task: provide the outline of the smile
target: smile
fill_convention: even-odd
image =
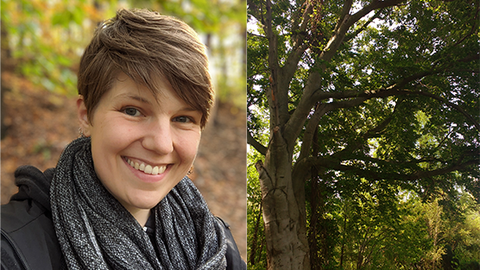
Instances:
[[[147,174],[156,175],[165,172],[167,166],[166,165],[158,166],[153,166],[140,162],[135,162],[125,157],[126,160],[129,165],[137,170],[141,171]]]

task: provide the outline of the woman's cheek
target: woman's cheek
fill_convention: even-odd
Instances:
[[[184,146],[178,150],[186,157],[188,157],[189,162],[193,162],[197,153],[200,141],[200,132],[198,131],[193,131],[186,133],[184,133],[180,140],[180,145]]]

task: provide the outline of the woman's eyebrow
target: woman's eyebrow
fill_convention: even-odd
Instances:
[[[150,104],[150,101],[147,99],[141,96],[137,95],[130,94],[124,93],[126,94],[121,94],[117,96],[117,98],[126,99],[133,99],[143,103]]]
[[[150,103],[147,99],[140,96],[132,95],[128,95],[129,98],[139,101],[143,103],[145,103],[150,104]]]
[[[184,106],[186,107],[180,107],[182,108],[178,111],[192,112],[196,112],[196,111],[200,112],[200,110],[189,106]]]

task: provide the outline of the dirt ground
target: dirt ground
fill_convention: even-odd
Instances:
[[[6,135],[1,142],[1,204],[7,203],[11,195],[16,192],[17,188],[14,184],[13,173],[19,165],[33,165],[43,170],[54,167],[63,149],[69,142],[78,137],[78,123],[76,119],[75,102],[75,97],[71,98],[46,92],[47,90],[40,89],[25,80],[4,72],[2,76],[2,86],[9,90],[4,93],[4,122],[7,127],[4,131]],[[216,109],[212,119],[208,124],[202,135],[202,140],[191,177],[204,196],[212,212],[222,218],[229,223],[242,257],[246,260],[246,218],[246,132],[245,127],[246,115],[244,109],[239,109],[228,104],[220,104]]]

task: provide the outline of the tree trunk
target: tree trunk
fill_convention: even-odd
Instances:
[[[262,194],[263,214],[265,226],[265,232],[267,248],[267,268],[276,270],[285,269],[299,270],[304,269],[310,269],[309,252],[305,223],[302,219],[303,217],[295,195],[293,191],[292,176],[292,162],[291,158],[292,154],[287,151],[287,146],[280,134],[280,130],[274,130],[272,139],[265,158],[265,165],[257,162],[257,169],[259,172]]]

